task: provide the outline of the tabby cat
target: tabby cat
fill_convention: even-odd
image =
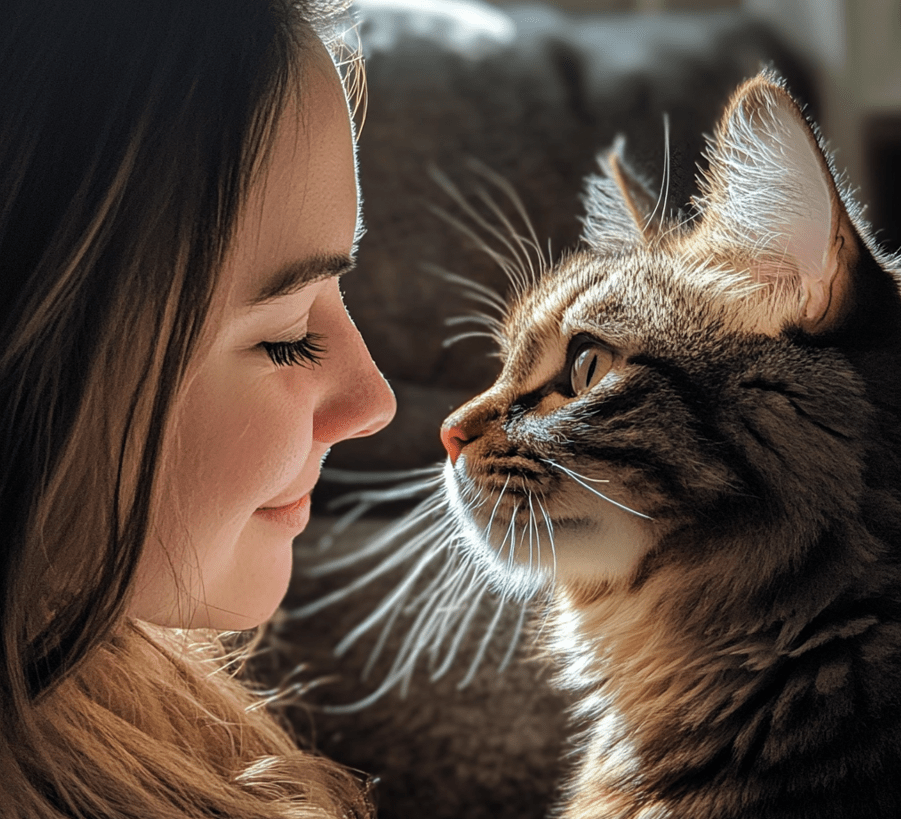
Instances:
[[[549,616],[541,635],[559,661],[561,684],[580,691],[580,763],[565,791],[564,819],[808,819],[901,817],[901,300],[898,277],[901,261],[879,251],[813,129],[776,75],[764,73],[738,88],[716,130],[692,218],[668,219],[665,207],[624,161],[620,144],[602,159],[605,175],[589,180],[583,247],[518,290],[498,327],[504,369],[493,387],[454,412],[442,427],[445,490],[465,549],[497,589],[521,599],[540,588],[550,589]]]

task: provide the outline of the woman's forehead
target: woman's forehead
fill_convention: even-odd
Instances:
[[[309,57],[299,94],[289,93],[284,108],[277,119],[271,146],[261,173],[253,183],[228,256],[225,271],[232,304],[239,306],[257,303],[287,270],[311,269],[317,259],[351,256],[357,229],[358,212],[356,167],[348,107],[341,80],[325,48],[320,43],[321,54]]]

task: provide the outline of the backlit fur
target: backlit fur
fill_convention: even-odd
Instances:
[[[561,684],[580,690],[581,759],[560,812],[565,819],[814,819],[901,816],[901,307],[897,279],[899,264],[878,250],[807,120],[777,79],[766,73],[739,87],[716,130],[693,219],[665,220],[661,203],[626,165],[621,144],[601,159],[604,175],[588,181],[585,245],[515,295],[503,323],[504,370],[493,387],[454,413],[445,424],[464,443],[444,474],[461,544],[498,588],[515,597],[550,588],[548,647],[559,658]],[[578,393],[571,381],[575,355],[595,344],[610,352],[610,369],[592,389]]]

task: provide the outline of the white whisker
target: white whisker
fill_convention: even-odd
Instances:
[[[418,658],[426,647],[430,636],[438,627],[440,619],[439,615],[445,613],[442,606],[443,598],[437,595],[425,598],[422,608],[418,611],[408,632],[402,643],[395,661],[395,665],[404,663],[406,655],[411,655]]]
[[[457,572],[453,575],[451,583],[441,590],[441,606],[442,616],[437,625],[438,633],[428,653],[432,667],[437,663],[437,659],[445,640],[452,631],[454,623],[458,620],[466,599],[467,595],[471,588],[471,567],[467,565],[459,566]]]
[[[306,572],[312,577],[320,577],[344,570],[384,551],[397,542],[401,535],[415,526],[402,520],[398,526],[390,528],[376,537],[364,548],[349,554],[310,567]],[[428,541],[432,535],[440,534],[442,530],[438,523],[434,523],[409,540],[389,558],[395,566],[400,555],[407,556],[424,542]],[[416,524],[432,517],[427,513],[435,510],[426,508],[416,515]]]
[[[472,583],[471,566],[463,566],[453,575],[452,583],[442,590],[439,603],[436,609],[436,635],[427,653],[429,660],[429,668],[432,672],[439,663],[439,657],[446,640],[453,632],[456,625],[462,616],[473,588]]]
[[[577,474],[556,462],[549,459],[542,459],[548,463],[570,476],[574,481],[602,499],[615,506],[638,517],[649,520],[653,520],[653,518],[614,500],[595,489],[591,486]]]
[[[415,654],[407,661],[407,666],[394,670],[387,675],[381,685],[369,695],[361,700],[343,705],[327,705],[321,706],[321,710],[326,713],[337,714],[351,713],[365,709],[379,700],[389,692],[411,672],[416,659]]]
[[[401,696],[406,696],[408,688],[416,662],[423,652],[439,625],[439,619],[438,615],[441,611],[440,601],[436,598],[431,598],[416,617],[401,645],[394,663],[386,678],[401,683]]]
[[[474,242],[479,249],[491,258],[503,269],[509,273],[514,262],[492,247],[477,233],[465,223],[442,208],[434,205],[429,205],[429,209],[437,216]],[[453,183],[441,172],[435,168],[430,168],[430,175],[453,199],[465,214],[470,218],[480,227],[490,234],[496,230],[468,203]]]
[[[552,587],[556,582],[557,560],[554,538],[553,524],[545,508],[539,499],[537,502],[544,518],[546,527],[548,532],[549,542],[552,554],[552,572],[551,583]]]
[[[499,174],[477,159],[471,157],[466,163],[475,171],[491,182],[505,194],[516,210],[519,216],[529,233],[528,244],[539,253],[539,272],[549,266],[552,258],[550,238],[548,240],[548,255],[546,259],[541,256],[540,242],[531,220],[521,199],[508,179]]]
[[[472,338],[486,338],[494,342],[498,339],[494,333],[482,331],[472,331],[464,333],[458,334],[451,337],[447,338],[442,341],[442,348],[446,349],[461,341]]]
[[[473,644],[473,651],[458,686],[464,687],[473,681],[499,631],[505,602],[498,600],[492,613],[483,623],[481,618],[491,586],[491,578],[463,547],[463,536],[450,509],[447,491],[438,473],[445,465],[418,473],[396,473],[402,485],[383,487],[375,480],[352,481],[365,484],[340,505],[350,506],[337,521],[341,531],[332,533],[334,539],[358,520],[363,512],[380,501],[412,498],[431,488],[432,492],[401,520],[382,531],[354,554],[343,554],[308,568],[315,577],[365,564],[367,569],[340,589],[290,612],[289,617],[307,617],[348,598],[354,593],[403,566],[403,575],[373,609],[347,632],[334,651],[339,656],[360,645],[365,635],[370,635],[361,676],[367,680],[382,663],[390,645],[392,657],[375,691],[354,704],[325,708],[336,713],[353,711],[375,702],[390,690],[397,690],[402,697],[414,680],[414,672],[423,665],[433,680],[446,675]],[[484,534],[490,538],[509,486],[510,475],[495,498],[468,483],[454,497],[469,510],[492,508]],[[507,560],[512,565],[519,548],[525,549],[526,529],[517,526],[518,505],[514,507],[498,551],[509,549]],[[529,497],[528,535],[531,566],[541,561],[539,526],[533,500]],[[506,650],[504,665],[514,651],[520,625]],[[468,640],[478,621],[479,631],[474,640]],[[396,647],[391,635],[401,635]]]
[[[490,534],[497,510],[509,483],[510,476],[508,475],[495,503],[489,518],[486,528],[486,532],[485,537],[487,541],[490,537]]]
[[[321,474],[322,478],[330,483],[349,484],[381,484],[395,482],[400,480],[407,481],[417,478],[433,479],[423,481],[423,489],[430,487],[437,488],[442,484],[442,464],[425,467],[400,470],[371,471],[353,470],[329,467],[324,467]]]
[[[333,510],[356,503],[368,504],[370,508],[377,504],[398,500],[413,498],[423,490],[423,483],[418,481],[405,484],[389,489],[366,489],[348,493],[330,502],[328,506],[329,510]]]
[[[507,561],[508,570],[511,570],[514,562],[516,542],[516,515],[518,511],[518,505],[514,505],[513,511],[512,511],[508,528],[502,541],[499,548],[499,554],[508,538],[510,539],[510,544]]]
[[[442,665],[430,676],[433,681],[442,677],[451,666],[473,619],[476,613],[487,588],[487,583],[484,583],[479,589],[465,615],[461,621],[456,633],[454,639]]]
[[[355,642],[357,638],[371,629],[392,607],[408,590],[429,563],[440,553],[440,549],[433,549],[422,556],[411,572],[404,579],[363,622],[348,633],[335,649],[335,653],[340,656]],[[376,576],[371,571],[361,579],[351,584],[346,588],[359,588],[365,585],[373,578],[368,575]],[[312,610],[317,611],[325,606],[320,605]],[[335,594],[328,597],[334,598]]]
[[[537,554],[537,558],[539,569],[541,565],[540,560],[540,542],[537,531],[532,500],[532,493],[530,490],[528,494],[529,512],[528,530],[529,536],[529,568],[530,574],[533,570],[533,528],[534,532]]]
[[[496,331],[503,327],[498,320],[493,317],[475,310],[474,312],[469,314],[449,317],[444,320],[445,326],[456,326],[467,323],[477,323],[490,328]]]
[[[514,656],[516,648],[518,645],[528,606],[526,601],[523,601],[520,608],[520,614],[516,626],[513,631],[508,648],[498,668],[499,673],[505,670]]]
[[[517,277],[517,281],[520,292],[525,290],[536,280],[536,275],[533,262],[526,243],[526,239],[519,234],[507,217],[486,191],[479,187],[476,192],[480,199],[500,222],[506,230],[508,235],[499,230],[486,227],[497,240],[509,251]]]
[[[466,569],[465,565],[459,566],[452,560],[447,560],[436,575],[431,579],[426,587],[422,589],[410,603],[407,608],[412,611],[427,603],[429,599],[444,594],[446,590],[456,582],[460,574]]]
[[[466,297],[490,307],[498,312],[501,317],[506,316],[508,309],[508,305],[505,299],[493,290],[480,282],[475,281],[451,272],[432,264],[426,263],[422,266],[426,271],[462,288]]]
[[[461,690],[467,686],[475,676],[481,664],[488,646],[491,640],[494,635],[506,602],[504,598],[501,597],[488,628],[479,644],[477,651],[470,665],[466,676],[458,683],[457,688]]]
[[[395,624],[403,609],[403,601],[406,595],[399,597],[390,614],[386,620],[360,674],[362,680],[367,680],[379,657]]]
[[[506,180],[477,163],[470,163],[473,169],[507,195],[529,232],[529,237],[522,236],[488,192],[481,187],[476,189],[476,195],[483,205],[487,207],[492,217],[500,223],[500,227],[493,224],[471,205],[447,176],[435,167],[429,169],[430,175],[446,192],[469,219],[488,236],[498,242],[510,255],[505,254],[490,246],[487,241],[472,228],[442,209],[432,206],[432,211],[470,239],[503,270],[515,292],[521,295],[533,284],[537,276],[533,259],[533,251],[537,254],[539,262],[538,273],[546,267],[535,232],[520,200]]]
[[[669,120],[668,116],[665,112],[663,115],[664,129],[664,168],[661,186],[655,206],[653,210],[646,219],[643,227],[645,231],[650,226],[657,214],[658,209],[662,210],[660,216],[662,222],[666,216],[666,203],[668,196],[670,184],[670,159],[669,136]]]

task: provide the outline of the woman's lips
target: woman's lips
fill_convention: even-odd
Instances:
[[[266,507],[257,509],[254,514],[272,522],[279,524],[298,532],[302,531],[308,523],[310,514],[310,494],[308,493],[293,503],[282,507]]]

